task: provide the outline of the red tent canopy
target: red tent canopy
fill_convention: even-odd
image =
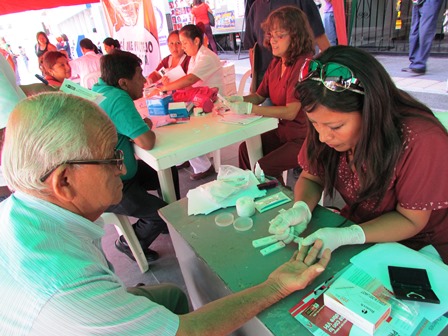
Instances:
[[[45,9],[63,6],[67,6],[84,4],[89,3],[97,3],[101,0],[0,0],[0,15],[2,15],[31,10],[36,10]]]

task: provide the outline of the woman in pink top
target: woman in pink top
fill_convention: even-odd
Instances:
[[[205,27],[205,34],[207,37],[210,44],[212,50],[217,54],[217,48],[216,43],[214,39],[209,20],[208,16],[208,12],[213,13],[208,4],[202,2],[202,0],[193,0],[193,8],[191,9],[192,19],[193,23],[197,24],[201,22]]]

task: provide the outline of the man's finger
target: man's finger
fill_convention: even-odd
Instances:
[[[321,257],[318,263],[319,264],[323,267],[326,268],[331,258],[331,250],[327,248],[326,248],[323,252]]]
[[[318,256],[323,244],[321,240],[316,240],[315,242],[308,252],[309,253],[305,256],[304,263],[309,266],[310,265],[314,264],[317,259]]]

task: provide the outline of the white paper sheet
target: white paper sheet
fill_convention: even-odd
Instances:
[[[444,314],[448,311],[448,291],[446,287],[448,276],[448,266],[437,260],[431,258],[424,254],[406,247],[398,243],[379,243],[351,258],[351,262],[356,266],[360,268],[370,275],[379,279],[385,287],[392,291],[392,289],[389,278],[387,265],[395,266],[419,268],[426,269],[433,290],[440,300],[440,304],[422,303],[416,302],[419,308],[420,314],[432,322]]]
[[[169,70],[165,73],[165,76],[169,78],[170,82],[172,82],[177,80],[185,76],[186,74],[180,65],[177,66]]]
[[[94,103],[99,104],[105,99],[106,99],[103,95],[92,91],[88,89],[83,87],[76,83],[70,80],[66,79],[65,78],[60,88],[60,91],[78,96],[94,102]]]
[[[222,115],[219,121],[221,122],[235,124],[245,125],[255,121],[263,117],[262,116],[246,115],[240,115],[231,113],[227,113],[224,115]]]
[[[255,199],[266,195],[266,190],[260,190],[256,187],[259,183],[254,174],[250,172],[249,185],[237,193],[233,194],[226,199],[218,203],[213,201],[212,199],[203,193],[203,189],[199,187],[191,190],[187,193],[188,203],[188,215],[207,214],[212,212],[221,208],[225,208],[236,205],[236,200],[241,197],[245,196],[249,196]],[[214,181],[207,183],[210,184],[215,183],[218,181]]]

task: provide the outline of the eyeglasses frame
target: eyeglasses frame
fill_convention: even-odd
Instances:
[[[121,171],[123,167],[124,163],[124,155],[123,150],[115,149],[114,154],[115,157],[113,159],[85,160],[68,160],[61,163],[55,166],[39,178],[40,182],[45,182],[52,173],[59,167],[66,164],[73,165],[101,165],[105,164],[108,165],[112,165],[112,164],[116,165],[117,169]]]

